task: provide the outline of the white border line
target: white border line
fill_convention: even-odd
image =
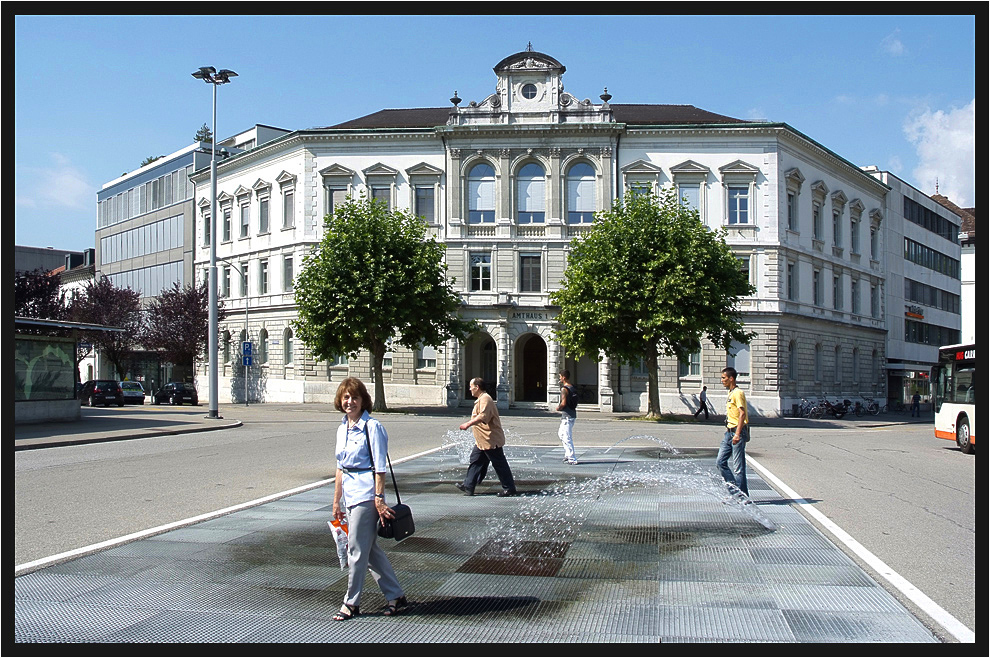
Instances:
[[[819,511],[806,499],[795,492],[753,458],[747,455],[747,461],[758,470],[762,477],[772,483],[806,513],[813,518],[889,583],[904,595],[960,642],[965,643],[975,643],[975,633],[887,565],[826,516]]]
[[[209,520],[323,486],[335,482],[332,478],[312,483],[219,510],[188,518],[76,549],[15,566],[15,576],[51,565],[134,541],[157,535],[186,526]],[[441,450],[442,446],[399,459],[392,463],[398,464]]]

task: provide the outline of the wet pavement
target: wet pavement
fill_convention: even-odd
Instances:
[[[453,485],[463,477],[466,438],[453,431],[442,449],[394,464],[402,500],[413,509],[417,533],[401,542],[380,539],[412,604],[395,618],[381,616],[384,599],[369,575],[359,617],[342,623],[330,620],[343,598],[348,575],[340,567],[329,528],[331,485],[324,484],[269,502],[25,573],[16,577],[14,639],[18,642],[649,642],[939,642],[936,636],[752,470],[748,473],[751,503],[729,496],[712,467],[714,450],[619,444],[581,450],[577,467],[562,463],[562,449],[543,446],[510,446],[505,449],[521,495],[500,499],[493,472],[472,498],[463,496]],[[15,441],[42,440],[19,431]]]

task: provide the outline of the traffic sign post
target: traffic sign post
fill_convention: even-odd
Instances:
[[[244,341],[242,344],[242,364],[244,368],[244,388],[245,406],[248,406],[248,368],[252,366],[253,356],[253,349],[251,341]]]

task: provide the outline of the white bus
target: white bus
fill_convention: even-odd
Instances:
[[[935,437],[955,441],[963,453],[971,454],[975,451],[976,421],[976,353],[975,343],[940,347],[939,352],[939,362],[931,370],[931,380],[934,390],[935,428]]]

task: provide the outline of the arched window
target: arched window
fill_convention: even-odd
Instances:
[[[480,163],[472,168],[468,177],[468,198],[469,224],[495,223],[495,172],[491,165]]]
[[[285,366],[293,365],[293,333],[291,329],[287,328],[283,335],[283,339],[284,357],[283,362]]]
[[[535,163],[529,163],[520,169],[517,178],[517,220],[519,224],[542,224],[545,220],[545,173],[542,167]]]
[[[594,169],[588,163],[577,163],[568,170],[567,179],[567,224],[584,224],[593,222],[593,214],[596,209],[596,201],[595,186],[596,178]]]
[[[267,363],[268,357],[267,351],[268,341],[268,333],[266,329],[261,329],[258,340],[257,352],[257,360],[259,364],[263,364]]]

